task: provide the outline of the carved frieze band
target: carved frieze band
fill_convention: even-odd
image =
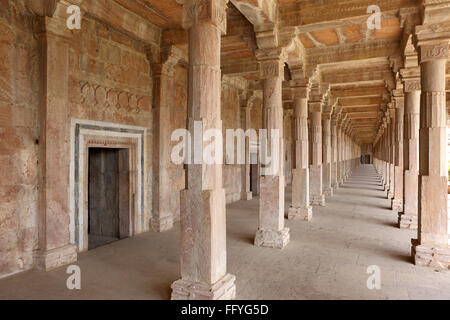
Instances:
[[[113,88],[109,88],[83,81],[80,82],[81,99],[80,103],[86,105],[93,107],[110,108],[114,108],[118,110],[123,109],[130,112],[139,113],[142,111],[150,111],[150,97],[146,96],[141,96],[133,94]]]

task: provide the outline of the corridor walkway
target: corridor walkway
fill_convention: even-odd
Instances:
[[[345,185],[335,192],[335,196],[327,199],[327,207],[315,208],[312,222],[294,221],[285,222],[291,230],[291,241],[285,250],[268,249],[252,246],[253,239],[258,223],[258,200],[242,201],[228,206],[228,271],[237,277],[237,299],[450,299],[450,273],[413,266],[410,256],[410,239],[415,237],[416,232],[396,228],[397,215],[389,209],[389,204],[373,166],[364,166],[357,169]],[[0,299],[168,299],[170,295],[170,285],[179,276],[179,225],[172,230],[162,234],[150,233],[108,245],[80,255],[78,264],[82,272],[82,291],[69,291],[66,287],[65,268],[46,273],[33,271],[0,281]],[[381,271],[381,290],[370,291],[365,284],[369,276],[366,272],[370,265],[377,265]],[[290,202],[290,189],[288,188],[286,198],[286,211]]]

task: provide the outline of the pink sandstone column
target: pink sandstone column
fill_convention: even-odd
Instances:
[[[56,17],[39,17],[38,30],[37,32],[41,50],[41,84],[42,98],[40,108],[39,165],[39,204],[38,225],[39,229],[38,242],[38,249],[34,254],[35,265],[39,269],[47,271],[77,261],[77,247],[71,243],[70,232],[69,199],[68,191],[69,181],[69,163],[68,124],[69,112],[68,108],[69,50],[71,37],[67,31],[64,19]],[[61,12],[66,9],[60,5],[57,12]]]
[[[294,115],[295,159],[295,169],[293,169],[292,198],[292,204],[289,209],[288,216],[289,219],[299,219],[309,221],[312,219],[312,208],[310,204],[309,177],[309,150],[308,127],[308,104],[309,86],[305,85],[304,86],[294,87],[295,92],[294,105]]]
[[[311,154],[312,164],[310,167],[310,194],[311,204],[314,206],[325,206],[325,196],[323,193],[323,180],[322,147],[322,97],[320,94],[318,86],[312,88],[312,101],[309,102],[309,106],[311,114],[311,138],[310,136],[312,155]]]
[[[332,181],[332,173],[331,168],[332,170],[331,147],[331,112],[323,112],[322,129],[322,136],[323,142],[322,146],[323,162],[323,192],[325,196],[333,196]]]
[[[403,181],[404,177],[403,172],[403,132],[404,110],[404,100],[403,96],[395,96],[396,106],[396,121],[395,144],[395,164],[394,173],[395,177],[394,192],[394,197],[392,200],[392,210],[399,212],[403,211]],[[402,92],[403,95],[403,89]]]
[[[208,163],[197,159],[196,163],[187,165],[187,189],[182,191],[181,198],[182,207],[181,212],[181,279],[172,284],[172,300],[206,300],[231,299],[235,297],[235,276],[227,274],[225,196],[225,191],[222,185],[222,164]],[[219,0],[190,0],[183,3],[184,16],[183,27],[189,30],[189,83],[188,106],[188,124],[190,132],[194,137],[194,122],[200,123],[202,133],[209,129],[215,129],[222,133],[221,109],[221,74],[220,65],[221,35],[226,29],[226,7],[227,1]],[[201,137],[196,137],[200,142],[194,152],[201,160],[204,149]]]
[[[331,178],[332,188],[336,190],[339,189],[338,172],[338,145],[337,130],[337,116],[338,115],[334,114],[331,121],[331,162],[332,160],[331,169]]]
[[[153,230],[160,232],[167,231],[173,227],[173,214],[170,203],[171,199],[171,184],[169,175],[170,157],[170,125],[170,109],[174,102],[173,92],[174,80],[174,67],[178,62],[171,54],[169,49],[164,53],[165,59],[158,58],[159,61],[153,63],[152,67],[154,80],[154,97],[153,120],[154,137],[153,172],[152,187],[153,209],[151,223]]]
[[[388,153],[387,144],[388,130],[388,126],[389,118],[385,117],[383,119],[383,130],[381,146],[382,158],[383,159],[382,164],[383,182],[384,190],[387,191],[389,187],[389,176],[387,168]]]
[[[395,115],[395,108],[390,108],[389,110],[390,114],[389,145],[389,183],[388,198],[393,200],[395,188],[395,126],[396,122]]]
[[[254,244],[259,246],[283,249],[288,243],[290,238],[289,229],[284,226],[285,211],[284,151],[283,130],[282,84],[284,76],[284,61],[281,49],[275,49],[274,51],[266,52],[258,52],[257,55],[260,60],[262,73],[261,75],[264,80],[264,88],[263,92],[264,98],[264,127],[268,132],[268,148],[267,152],[270,152],[272,143],[278,144],[279,153],[269,155],[273,158],[271,162],[263,167],[260,182],[259,221],[259,227],[256,233]],[[279,134],[279,138],[276,142],[271,140],[276,130]],[[278,146],[274,146],[276,150]],[[263,170],[270,170],[266,172]]]
[[[420,61],[422,81],[421,85],[422,89],[420,121],[420,135],[419,196],[419,214],[418,239],[412,241],[412,252],[416,265],[420,265],[448,269],[450,265],[450,249],[448,245],[447,179],[447,146],[446,123],[447,118],[446,103],[446,63],[449,57],[448,41],[440,43],[420,45]]]
[[[385,169],[384,167],[385,173],[385,191],[387,191],[387,195],[388,195],[390,187],[390,181],[391,183],[390,176],[390,150],[391,124],[391,120],[389,115],[387,115],[387,119],[385,133],[384,141],[385,143]]]
[[[253,196],[250,187],[251,180],[250,171],[251,164],[250,161],[250,137],[246,136],[245,141],[245,153],[246,153],[245,157],[246,161],[242,168],[242,192],[241,196],[242,200],[252,200]],[[251,107],[252,106],[248,105],[248,99],[245,106],[241,107],[242,121],[244,131],[251,129]]]
[[[420,117],[420,98],[421,94],[420,75],[419,71],[419,78],[405,79],[404,83],[405,97],[405,109],[404,132],[404,208],[403,213],[399,213],[399,227],[407,229],[417,229],[418,225],[418,190],[419,168],[419,139]]]
[[[342,165],[343,157],[343,150],[342,152],[343,144],[342,121],[341,116],[340,116],[337,123],[337,129],[336,127],[337,133],[337,174],[338,178],[337,178],[339,186],[342,186],[343,182],[342,168],[343,164]]]

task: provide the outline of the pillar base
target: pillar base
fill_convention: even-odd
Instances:
[[[242,200],[248,201],[253,199],[253,193],[251,192],[243,192],[242,195]]]
[[[71,264],[77,262],[77,249],[76,245],[70,244],[62,247],[47,251],[35,251],[34,256],[35,266],[38,270],[49,271],[62,266]]]
[[[326,204],[325,201],[325,195],[316,196],[310,195],[311,199],[311,205],[314,206],[323,206],[323,208]]]
[[[335,190],[339,190],[340,187],[338,182],[335,182],[337,183],[333,184],[332,188]]]
[[[313,207],[309,206],[306,208],[298,208],[290,207],[288,211],[288,219],[291,220],[298,220],[311,221],[312,219],[312,208]]]
[[[282,249],[286,247],[290,240],[290,231],[287,227],[280,231],[269,230],[265,230],[259,229],[256,233],[254,244],[255,246]]]
[[[418,217],[413,215],[408,215],[400,213],[399,216],[399,223],[398,221],[399,227],[400,229],[404,229],[417,230],[418,228]]]
[[[326,196],[330,196],[331,198],[334,194],[334,192],[333,188],[329,188],[331,189],[324,189],[324,195]]]
[[[391,206],[392,210],[400,212],[403,211],[403,203],[402,199],[394,199],[392,200],[392,204]]]
[[[234,275],[227,274],[220,280],[216,283],[212,285],[205,284],[201,283],[196,283],[189,281],[181,279],[174,282],[171,287],[172,291],[171,300],[233,300],[236,294],[235,277]]]
[[[412,254],[414,261],[415,265],[435,268],[447,270],[450,269],[450,249],[448,246],[444,247],[440,247],[428,245],[419,245],[418,240],[413,238],[412,243]]]
[[[162,232],[167,231],[173,228],[174,222],[173,223],[173,218],[172,216],[168,216],[166,217],[156,218],[152,218],[151,221],[151,225],[152,229],[156,232]]]

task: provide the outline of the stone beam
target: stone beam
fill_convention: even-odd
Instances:
[[[311,48],[306,50],[307,54],[305,58],[307,65],[316,65],[321,64],[343,62],[348,61],[369,59],[381,57],[386,57],[395,55],[399,52],[400,46],[398,40],[394,39],[395,40],[374,40],[369,42],[348,44],[326,47],[319,47]]]
[[[325,24],[334,21],[347,20],[371,16],[367,12],[367,8],[374,4],[379,6],[382,13],[393,11],[398,11],[399,8],[412,7],[417,7],[421,4],[421,0],[383,0],[375,2],[372,0],[355,0],[345,1],[345,5],[339,0],[320,1],[310,0],[305,1],[282,3],[280,6],[280,20],[283,27],[311,25],[318,24]]]
[[[235,76],[254,75],[259,75],[260,71],[260,66],[258,62],[252,58],[248,58],[250,59],[228,60],[227,59],[226,63],[221,65],[222,74],[225,75]]]
[[[277,2],[273,0],[231,0],[231,2],[253,25],[257,32],[271,30],[275,26],[277,14]]]
[[[152,24],[140,16],[126,9],[114,1],[106,0],[97,0],[95,1],[83,1],[81,7],[85,14],[101,21],[125,33],[132,38],[137,39],[148,45],[159,47],[161,42],[161,36],[162,32],[160,28]]]

